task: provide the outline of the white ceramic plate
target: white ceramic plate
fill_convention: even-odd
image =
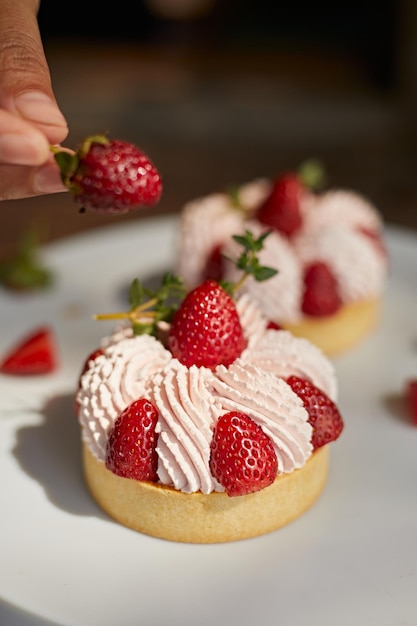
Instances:
[[[177,544],[146,537],[121,527],[106,517],[91,500],[81,478],[78,426],[72,411],[73,393],[83,359],[113,323],[92,321],[92,313],[114,310],[125,303],[126,289],[135,276],[148,280],[171,266],[175,243],[175,218],[161,218],[94,231],[48,246],[44,258],[56,273],[56,287],[46,294],[15,296],[1,292],[0,353],[27,330],[43,322],[54,327],[59,343],[62,364],[58,372],[47,377],[18,379],[0,376],[0,478],[1,484],[0,537],[0,624],[7,626],[161,626],[284,625],[335,626],[415,626],[417,622],[417,428],[408,423],[401,396],[405,380],[417,373],[417,238],[413,233],[389,228],[388,240],[392,262],[390,280],[379,329],[360,347],[335,362],[340,384],[340,404],[346,425],[343,436],[332,448],[331,474],[325,492],[311,510],[288,527],[267,536],[236,543],[206,546]]]

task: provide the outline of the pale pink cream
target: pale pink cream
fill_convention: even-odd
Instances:
[[[157,428],[158,479],[161,484],[171,486],[185,493],[223,491],[223,487],[212,477],[209,467],[210,445],[213,429],[218,417],[228,411],[237,410],[245,413],[261,426],[271,439],[276,452],[280,472],[290,472],[302,466],[312,453],[311,436],[312,432],[307,413],[298,397],[283,379],[294,373],[310,380],[335,400],[337,391],[333,367],[330,362],[320,351],[305,340],[296,338],[285,331],[266,330],[266,319],[246,295],[238,300],[237,306],[244,332],[249,339],[248,346],[239,358],[228,368],[220,366],[214,371],[194,366],[187,368],[181,364],[155,339],[147,335],[137,336],[130,335],[127,329],[120,329],[104,342],[104,354],[98,357],[83,376],[77,398],[79,417],[84,440],[98,459],[104,462],[108,435],[115,421],[125,407],[143,395],[154,403],[159,413]]]
[[[381,235],[383,228],[382,216],[371,202],[353,191],[340,189],[319,194],[307,193],[302,197],[301,208],[303,223],[299,232],[289,239],[274,231],[266,240],[264,248],[259,255],[261,263],[277,269],[278,273],[273,279],[259,283],[249,277],[242,289],[258,302],[266,316],[271,320],[286,323],[298,323],[303,316],[302,305],[304,287],[303,277],[306,266],[313,261],[324,261],[334,274],[338,282],[342,304],[374,298],[382,294],[386,283],[388,271],[388,257],[381,249],[364,231]],[[193,286],[203,279],[207,259],[213,248],[223,242],[221,252],[226,259],[236,259],[241,250],[231,237],[249,230],[257,235],[270,229],[256,220],[256,202],[252,202],[251,209],[239,214],[239,219],[235,218],[237,210],[230,204],[223,203],[222,214],[218,208],[214,219],[214,210],[207,208],[207,199],[203,198],[189,204],[181,216],[178,252],[178,266],[187,278],[187,283]],[[270,189],[265,180],[250,183],[254,197],[260,205]],[[230,262],[225,261],[226,279],[235,281],[237,272]],[[215,237],[210,230],[215,228]],[[209,225],[213,217],[214,225]]]

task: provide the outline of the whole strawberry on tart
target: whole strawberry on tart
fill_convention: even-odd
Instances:
[[[336,404],[337,384],[333,366],[319,349],[306,340],[272,327],[251,298],[240,290],[250,276],[263,283],[275,275],[275,271],[259,263],[258,254],[269,234],[256,238],[248,231],[234,239],[243,249],[237,261],[242,279],[234,283],[221,283],[209,278],[186,294],[180,278],[166,273],[159,290],[148,290],[136,279],[129,290],[130,308],[125,312],[96,315],[97,319],[120,320],[113,334],[104,338],[83,364],[75,404],[82,434],[85,481],[94,499],[111,517],[127,527],[155,537],[179,542],[212,543],[233,541],[269,533],[296,519],[316,501],[325,485],[328,472],[329,444],[339,438],[344,424]]]
[[[216,193],[188,202],[181,212],[176,269],[189,289],[208,277],[234,281],[237,269],[227,260],[236,254],[236,244],[230,236],[248,229],[256,235],[272,230],[260,255],[260,262],[280,269],[277,275],[265,284],[249,279],[242,289],[256,300],[267,317],[273,322],[299,336],[306,337],[332,356],[352,348],[369,335],[377,325],[388,272],[388,256],[385,244],[382,216],[373,204],[359,194],[351,190],[326,187],[323,167],[312,159],[303,164],[299,171],[284,172],[273,180],[259,179],[240,186],[231,192]]]

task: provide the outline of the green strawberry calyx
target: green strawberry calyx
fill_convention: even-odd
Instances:
[[[77,151],[75,152],[65,148],[54,146],[49,146],[59,167],[63,184],[73,193],[79,193],[79,186],[72,181],[72,178],[77,171],[79,167],[80,160],[86,156],[91,148],[92,144],[97,144],[108,145],[109,139],[104,135],[101,134],[97,135],[93,135],[85,138],[80,145]]]
[[[321,161],[315,158],[312,158],[302,162],[297,171],[297,174],[303,185],[307,188],[313,191],[317,191],[323,188],[326,183],[326,174],[325,169]]]

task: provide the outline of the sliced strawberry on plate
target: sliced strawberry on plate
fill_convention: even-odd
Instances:
[[[237,496],[251,494],[272,484],[277,476],[278,468],[277,458],[272,442],[259,425],[254,422],[248,415],[238,412],[230,412],[221,416],[216,423],[211,444],[210,467],[212,474],[225,489],[228,496]]]
[[[417,427],[417,379],[410,379],[406,385],[406,399],[407,401],[412,423]]]
[[[45,326],[39,328],[27,335],[8,352],[0,363],[0,373],[18,376],[24,376],[48,374],[54,371],[58,366],[56,342],[51,328]]]

